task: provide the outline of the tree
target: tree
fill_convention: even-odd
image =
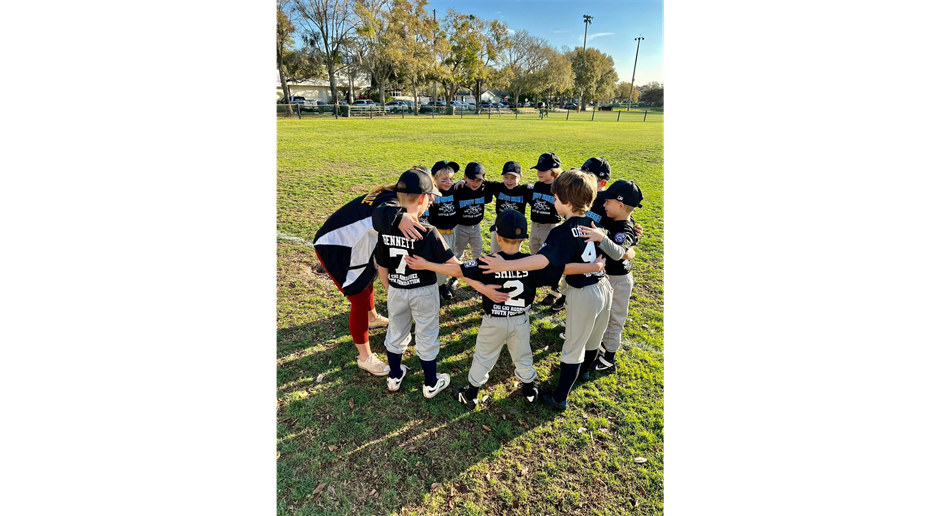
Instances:
[[[658,87],[654,88],[649,88],[641,95],[640,99],[642,102],[651,104],[655,106],[663,107],[664,89],[656,83]]]
[[[520,30],[508,38],[504,56],[505,67],[503,68],[505,75],[505,81],[518,107],[518,100],[523,91],[532,89],[535,85],[534,80],[538,72],[547,65],[548,54],[544,51],[548,46],[547,41],[542,38],[533,37],[525,30]]]
[[[438,35],[447,41],[447,49],[440,62],[441,64],[436,71],[438,79],[444,87],[448,99],[452,99],[461,85],[468,84],[474,79],[479,55],[483,50],[483,46],[472,30],[475,17],[459,13],[453,9],[449,9],[443,24],[443,34]]]
[[[570,60],[564,55],[548,45],[539,46],[540,66],[533,72],[530,89],[535,93],[547,98],[550,95],[570,91],[574,86],[575,78]]]
[[[389,56],[400,80],[408,82],[412,90],[416,116],[418,112],[418,84],[426,80],[434,72],[433,56],[436,24],[424,9],[428,0],[416,0],[412,2],[405,0],[392,0],[389,32],[390,38]]]
[[[293,33],[295,29],[292,18],[293,11],[288,3],[289,0],[277,0],[277,32],[276,36],[277,42],[277,52],[276,56],[277,60],[278,71],[284,97],[287,101],[288,116],[292,116],[292,106],[289,101],[291,96],[284,69],[285,54],[288,48],[294,44]]]
[[[480,44],[476,62],[473,68],[472,75],[476,88],[475,95],[477,106],[481,103],[482,88],[489,82],[503,82],[504,75],[500,74],[496,69],[508,44],[508,27],[497,20],[491,21],[482,20],[470,14],[470,18],[474,21],[471,31],[473,36],[477,37]]]
[[[364,0],[356,2],[354,10],[360,21],[356,31],[358,35],[357,44],[360,50],[362,58],[362,64],[371,74],[379,90],[379,99],[385,99],[386,84],[394,72],[393,63],[390,54],[393,45],[391,41],[390,27],[393,23],[392,14],[388,8],[389,0]]]
[[[337,92],[337,69],[341,64],[344,48],[349,44],[356,29],[356,25],[352,10],[351,0],[296,0],[296,10],[299,15],[297,19],[304,31],[304,38],[306,45],[315,52],[314,59],[326,66],[330,84],[331,97],[329,102],[334,103],[338,101]]]
[[[609,55],[605,54],[594,48],[590,48],[582,52],[572,51],[567,54],[575,74],[575,88],[584,93],[581,102],[582,109],[588,103],[584,100],[590,100],[610,98],[613,94],[615,86],[618,80],[618,76],[614,68],[614,61]]]
[[[638,101],[640,94],[639,90],[636,88],[632,88],[632,100],[628,99],[631,95],[631,83],[626,81],[617,84],[615,89],[614,96],[617,99],[622,102],[629,102],[634,103]]]

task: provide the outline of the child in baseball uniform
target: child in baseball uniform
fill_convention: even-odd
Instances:
[[[552,185],[555,180],[562,172],[560,159],[553,153],[543,153],[538,159],[537,164],[529,169],[536,169],[538,181],[532,185],[531,196],[529,200],[531,205],[530,214],[532,225],[529,240],[529,247],[530,253],[538,253],[549,232],[561,222],[562,218],[555,208],[553,195],[551,191]],[[549,294],[539,303],[543,305],[553,305],[561,296],[557,286],[553,286]]]
[[[600,352],[589,370],[582,373],[582,379],[588,379],[590,370],[599,371],[612,370],[616,368],[615,353],[620,349],[623,330],[628,314],[630,299],[635,282],[632,270],[632,259],[636,256],[633,248],[637,243],[638,239],[632,214],[635,209],[641,207],[643,196],[639,187],[632,181],[617,180],[609,189],[598,193],[598,198],[603,201],[607,215],[599,228],[583,228],[587,238],[597,243],[600,250],[607,258],[606,272],[613,289],[613,297],[609,321],[601,343]]]
[[[415,323],[415,348],[424,372],[423,395],[431,399],[450,384],[450,376],[445,373],[437,373],[436,360],[440,346],[438,339],[440,301],[436,286],[436,277],[433,273],[409,270],[402,258],[410,254],[419,254],[433,261],[446,261],[453,258],[453,254],[437,231],[425,225],[427,231],[424,238],[417,240],[409,239],[396,229],[386,232],[379,232],[375,258],[380,277],[388,293],[389,325],[385,342],[390,370],[386,380],[389,391],[398,391],[408,368],[401,364],[403,354],[411,340],[412,319]],[[395,189],[399,203],[410,216],[420,216],[431,203],[434,195],[440,195],[430,175],[413,167],[401,175]]]
[[[455,198],[454,183],[453,179],[456,172],[460,171],[460,165],[454,161],[442,160],[435,163],[431,169],[436,186],[441,193],[440,197],[435,197],[430,209],[429,224],[434,226],[451,249],[455,249],[455,229],[458,221]],[[440,296],[442,301],[452,299],[454,293],[453,288],[456,278],[451,278],[442,274],[437,274],[437,282]]]
[[[480,223],[483,219],[485,204],[491,202],[492,196],[488,194],[483,186],[485,175],[485,169],[483,165],[477,162],[469,162],[464,169],[464,178],[465,186],[456,190],[454,195],[457,206],[457,219],[454,253],[457,257],[461,257],[468,244],[471,250],[471,259],[478,259],[482,254],[483,249]]]
[[[540,389],[540,400],[557,410],[566,410],[569,393],[580,373],[582,366],[587,370],[596,358],[602,336],[607,327],[612,301],[612,289],[604,271],[566,275],[569,302],[566,311],[566,336],[561,354],[561,376],[554,390]],[[550,231],[544,246],[536,254],[522,259],[509,261],[499,256],[482,257],[480,268],[494,273],[512,270],[519,271],[542,269],[549,265],[558,266],[568,263],[595,263],[600,255],[594,242],[583,238],[584,234],[580,226],[590,226],[592,220],[585,216],[595,199],[597,184],[594,176],[579,170],[569,170],[558,177],[551,186],[557,213],[568,218],[565,222]]]
[[[538,389],[535,385],[536,375],[530,345],[530,330],[528,313],[535,296],[536,286],[556,284],[562,273],[589,273],[601,271],[604,266],[603,260],[593,263],[567,264],[563,266],[550,266],[534,271],[508,271],[495,274],[484,274],[476,261],[470,261],[458,267],[452,264],[431,264],[419,257],[406,257],[408,267],[418,270],[426,269],[442,272],[466,279],[474,279],[489,285],[496,285],[509,296],[503,303],[494,303],[485,297],[483,304],[485,312],[477,338],[472,362],[468,376],[469,384],[455,390],[454,397],[467,408],[474,409],[489,397],[479,398],[479,390],[487,381],[505,343],[515,366],[515,375],[522,383],[523,398],[529,403],[537,402]],[[520,252],[520,246],[527,236],[527,221],[519,211],[509,209],[499,214],[492,229],[497,236],[497,243],[501,251],[497,254],[509,262],[530,256]]]

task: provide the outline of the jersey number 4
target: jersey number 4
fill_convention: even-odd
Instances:
[[[399,262],[399,266],[395,270],[396,273],[400,275],[404,275],[405,271],[406,263],[403,257],[408,255],[407,250],[398,248],[391,248],[390,246],[389,251],[390,257],[394,257],[397,256],[402,257]]]
[[[595,245],[593,241],[588,241],[584,251],[581,256],[584,263],[594,263],[597,255]]]

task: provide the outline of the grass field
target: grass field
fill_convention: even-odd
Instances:
[[[663,512],[663,123],[592,123],[587,121],[490,119],[277,119],[277,193],[277,502],[278,514],[316,515],[573,514],[658,514]],[[411,347],[402,362],[419,374],[407,376],[398,394],[387,392],[384,378],[371,377],[355,366],[356,353],[347,329],[348,304],[319,266],[313,249],[305,244],[333,211],[375,185],[391,183],[412,164],[431,165],[440,159],[481,162],[496,181],[504,161],[517,160],[527,169],[547,150],[559,155],[565,167],[578,167],[591,156],[605,156],[613,167],[613,179],[634,179],[646,197],[634,217],[645,228],[634,267],[637,283],[625,332],[624,351],[618,354],[618,371],[575,385],[565,414],[524,405],[509,355],[505,351],[482,392],[491,396],[484,408],[469,413],[446,393],[427,401],[421,396],[420,364]],[[441,308],[439,371],[452,373],[452,384],[465,384],[481,315],[479,299],[462,283],[456,298]],[[538,306],[532,312],[532,347],[540,381],[557,382],[562,315]],[[384,358],[384,329],[370,331],[371,348]],[[386,292],[376,281],[376,306],[385,315]],[[492,203],[481,227],[488,228],[494,217]],[[523,182],[535,182],[535,171],[526,171]],[[484,251],[490,242],[484,233]]]

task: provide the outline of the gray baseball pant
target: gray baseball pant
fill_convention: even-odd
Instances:
[[[453,250],[454,254],[460,262],[468,242],[470,246],[472,259],[477,260],[482,254],[483,243],[479,224],[468,226],[458,224],[455,229],[455,244]]]
[[[505,342],[515,367],[515,376],[525,383],[533,382],[537,376],[533,363],[533,357],[530,345],[530,329],[528,313],[516,316],[508,317],[495,317],[488,315],[484,315],[477,337],[473,358],[468,377],[469,382],[475,387],[479,387],[486,383],[489,377],[489,373],[496,364]]]
[[[562,349],[560,361],[567,364],[578,364],[584,362],[585,350],[595,350],[599,348],[601,340],[607,328],[611,310],[613,289],[605,276],[598,283],[581,288],[577,288],[569,286],[566,301],[566,322],[565,331],[566,337]]]
[[[603,337],[604,348],[608,351],[613,352],[618,350],[621,346],[622,334],[628,314],[630,299],[635,282],[632,271],[625,275],[615,275],[609,276],[609,281],[613,289],[613,298],[610,313],[609,323]]]
[[[412,289],[401,289],[390,285],[387,302],[389,324],[384,345],[389,352],[402,355],[411,341],[412,319],[415,324],[415,351],[420,359],[426,361],[436,360],[441,345],[438,340],[439,326],[440,296],[436,285],[425,286]]]

